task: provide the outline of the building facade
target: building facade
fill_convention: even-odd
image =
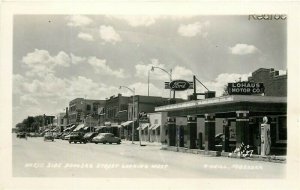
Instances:
[[[270,128],[269,135],[270,154],[286,154],[287,142],[287,99],[286,95],[287,79],[286,75],[278,76],[278,72],[271,69],[257,69],[248,80],[252,82],[263,83],[265,88],[264,94],[260,95],[231,95],[220,97],[192,101],[176,104],[156,107],[155,111],[167,113],[167,142],[169,146],[175,146],[193,149],[217,150],[221,147],[224,152],[231,152],[243,145],[247,145],[258,155],[264,142],[262,136],[262,124],[265,122],[263,118],[267,118]],[[218,142],[217,137],[221,135],[223,136],[222,140]]]
[[[248,78],[248,81],[255,82],[259,82],[264,84],[265,88],[265,96],[272,96],[283,97],[287,97],[287,74],[279,75],[279,71],[272,69],[274,68],[268,69],[264,68],[260,68],[252,73],[252,76]]]
[[[81,98],[77,98],[69,102],[69,124],[75,124],[84,123],[87,118],[92,122],[89,123],[94,123],[95,119],[98,123],[99,119],[99,109],[104,108],[105,106],[105,100],[93,100]]]

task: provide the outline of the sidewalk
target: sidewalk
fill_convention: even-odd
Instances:
[[[216,157],[221,157],[219,156],[236,159],[241,159],[257,161],[263,161],[279,163],[286,163],[286,156],[278,156],[272,155],[266,156],[256,155],[254,154],[249,157],[242,158],[234,154],[230,156],[230,152],[211,151],[207,151],[198,149],[191,149],[180,147],[168,146],[164,146],[160,149],[163,150],[186,153],[199,154],[207,156]]]
[[[141,145],[144,146],[160,146],[161,148],[162,144],[162,143],[155,142],[141,141]],[[120,143],[125,144],[132,144],[132,141],[126,140],[122,140],[122,142]],[[140,141],[134,141],[134,144],[132,145],[140,145]]]

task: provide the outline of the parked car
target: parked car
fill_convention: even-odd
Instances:
[[[25,132],[20,132],[18,133],[17,134],[17,138],[25,138],[27,141],[27,136]]]
[[[66,135],[65,135],[63,139],[65,140],[69,140],[71,135],[71,133],[70,133]]]
[[[64,134],[62,132],[58,132],[54,137],[56,139],[60,139],[62,134]]]
[[[119,144],[121,143],[121,139],[117,137],[116,137],[111,133],[101,133],[99,134],[95,137],[92,139],[92,142],[96,143],[94,144],[101,143],[105,144],[108,143],[110,144],[115,143]]]
[[[84,143],[84,145],[87,141],[83,138],[84,134],[81,132],[73,132],[70,134],[69,143],[75,142],[73,143],[81,142],[79,143]]]
[[[63,132],[60,138],[63,140],[65,140],[65,136],[69,135],[71,133],[69,132]]]
[[[44,136],[44,141],[51,140],[49,141],[54,141],[54,137],[52,132],[46,132]]]
[[[85,141],[86,139],[86,142],[92,142],[92,139],[99,134],[95,132],[90,132],[86,133],[83,137]]]
[[[220,134],[215,135],[215,145],[222,145],[223,141],[223,138],[225,138],[223,133],[218,133]]]

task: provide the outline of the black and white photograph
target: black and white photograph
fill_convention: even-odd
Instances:
[[[299,114],[296,107],[291,111],[290,74],[292,78],[299,80],[294,74],[297,68],[289,62],[289,25],[290,15],[283,11],[274,13],[245,11],[240,14],[211,14],[192,11],[192,14],[160,12],[153,14],[141,11],[137,14],[119,13],[106,11],[98,12],[53,12],[23,13],[11,14],[11,63],[1,63],[1,68],[9,64],[10,80],[2,77],[1,89],[10,83],[9,98],[3,95],[3,104],[9,107],[7,115],[10,119],[10,126],[4,126],[9,133],[5,135],[9,146],[2,146],[1,155],[9,147],[11,178],[16,179],[58,180],[97,180],[127,180],[138,186],[138,180],[146,180],[150,183],[159,183],[164,180],[172,181],[181,180],[182,184],[178,187],[189,189],[189,180],[227,180],[278,181],[287,180],[289,171],[289,153],[299,155],[299,151],[294,151],[299,144],[299,140],[291,144],[293,126],[290,121],[292,114],[299,128]],[[224,189],[231,188],[227,185],[223,185]],[[232,181],[233,189],[237,188]]]

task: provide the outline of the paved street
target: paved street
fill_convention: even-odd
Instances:
[[[160,150],[160,146],[145,146],[133,145],[129,142],[124,142],[120,145],[108,144],[70,144],[66,141],[57,139],[53,142],[44,142],[42,138],[17,139],[13,133],[13,177],[94,177],[117,178],[280,178],[285,176],[285,171],[286,165],[281,163],[274,163],[258,161],[253,161],[220,157],[210,157],[201,155],[173,152]]]

